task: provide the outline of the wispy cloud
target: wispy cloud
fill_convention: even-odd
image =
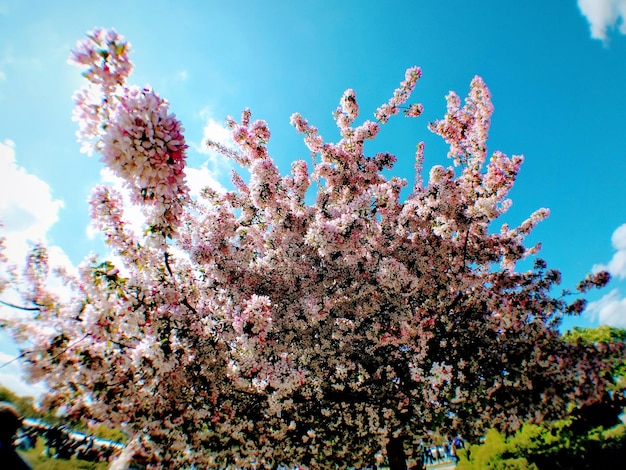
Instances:
[[[229,171],[233,166],[230,159],[209,148],[206,144],[207,141],[212,141],[220,144],[228,148],[235,149],[235,144],[231,136],[231,131],[211,117],[210,117],[207,108],[199,114],[207,121],[204,127],[201,143],[191,143],[192,149],[206,158],[206,159],[199,168],[186,168],[187,182],[193,196],[197,196],[203,188],[210,187],[220,192],[226,191],[220,180],[229,176]]]
[[[176,82],[177,81],[179,82],[183,82],[187,81],[189,75],[187,70],[179,70],[175,75]]]
[[[213,118],[208,115],[208,110],[203,110],[200,114],[206,121],[203,131],[202,142],[198,145],[196,150],[204,154],[211,156],[215,163],[218,164],[224,165],[230,162],[228,158],[221,155],[209,148],[206,144],[209,141],[217,142],[229,148],[235,148],[235,144],[231,135],[231,130],[227,128],[224,124],[218,122]]]
[[[589,304],[586,310],[586,315],[588,315],[592,321],[597,321],[599,324],[622,328],[626,328],[626,298],[622,298],[618,289],[614,289],[608,294],[603,297],[599,300]]]
[[[624,297],[619,288],[615,288],[597,301],[589,303],[585,313],[591,320],[599,323],[616,327],[626,328],[626,297]],[[614,231],[611,239],[615,252],[608,264],[598,264],[593,266],[593,271],[595,272],[603,270],[607,271],[616,279],[622,280],[626,279],[626,224],[623,224]]]
[[[33,243],[45,243],[48,230],[57,222],[59,210],[63,207],[63,201],[59,199],[54,199],[48,184],[36,176],[28,172],[16,162],[14,146],[13,142],[7,140],[0,144],[0,219],[4,225],[2,232],[6,239],[6,254],[12,261],[23,259]]]
[[[186,173],[186,180],[192,197],[197,197],[203,189],[209,187],[221,193],[225,192],[225,189],[218,180],[214,171],[209,168],[208,162],[204,162],[200,168],[187,168]]]
[[[606,42],[608,31],[617,27],[620,33],[626,34],[626,0],[578,0],[578,6],[582,13],[587,19],[590,25],[591,37]]]
[[[593,271],[596,272],[602,270],[606,270],[613,276],[622,279],[626,279],[626,222],[615,230],[612,236],[612,244],[616,251],[608,264],[598,264],[593,267]]]

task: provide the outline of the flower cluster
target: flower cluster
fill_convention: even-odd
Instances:
[[[101,88],[107,94],[114,92],[119,86],[123,86],[126,80],[132,71],[133,65],[129,58],[130,46],[123,37],[113,30],[98,28],[88,34],[86,39],[77,42],[76,46],[72,51],[68,62],[80,66],[86,67],[83,76],[92,83]]]
[[[451,91],[447,97],[448,109],[445,119],[437,121],[429,126],[432,131],[442,136],[450,146],[448,155],[458,164],[471,161],[479,165],[485,160],[487,150],[486,145],[491,116],[493,112],[493,106],[490,100],[490,92],[481,77],[476,76],[472,81],[470,87],[470,92],[466,100],[464,107],[460,108],[460,97],[455,93]]]
[[[186,200],[189,190],[185,182],[185,153],[186,147],[182,125],[169,110],[168,104],[150,89],[130,88],[121,96],[101,141],[102,162],[117,175],[123,179],[130,192],[132,201],[146,208],[149,213],[148,225],[155,231],[170,235],[173,228],[178,224],[182,214],[181,200]]]
[[[338,126],[342,130],[348,128],[354,121],[358,117],[359,109],[356,99],[356,94],[354,90],[348,88],[344,93],[340,101],[340,106],[335,110],[334,116]]]
[[[382,123],[386,123],[391,116],[398,114],[401,106],[407,101],[414,89],[418,79],[421,78],[422,72],[420,67],[414,67],[407,70],[405,74],[405,79],[395,91],[390,100],[385,104],[379,107],[375,114],[376,119]],[[421,113],[422,109],[421,105],[411,105],[406,114],[409,116],[417,116]]]
[[[103,163],[119,177],[123,179],[130,192],[132,202],[141,205],[147,214],[147,224],[151,232],[170,238],[181,221],[183,210],[182,206],[188,199],[188,188],[185,183],[185,142],[182,125],[169,110],[168,103],[149,88],[126,87],[125,82],[133,68],[128,56],[130,46],[114,31],[98,29],[88,35],[88,39],[80,42],[70,56],[70,62],[87,69],[84,73],[90,84],[75,96],[76,108],[74,117],[80,122],[79,138],[83,143],[83,148],[90,151],[94,148],[101,153]]]

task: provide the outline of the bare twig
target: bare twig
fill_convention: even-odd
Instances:
[[[8,307],[26,311],[41,311],[41,307],[26,307],[17,305],[7,302],[0,300],[0,304],[4,305]]]

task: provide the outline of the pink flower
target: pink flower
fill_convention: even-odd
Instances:
[[[107,94],[112,92],[119,86],[123,86],[133,67],[129,59],[130,46],[121,35],[112,30],[98,28],[89,33],[86,39],[77,42],[76,47],[71,52],[68,62],[79,66],[86,66],[87,68],[83,74],[94,85],[101,87],[102,91]]]

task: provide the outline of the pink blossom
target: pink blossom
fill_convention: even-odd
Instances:
[[[86,71],[82,73],[90,82],[102,88],[105,93],[111,93],[119,86],[123,86],[133,67],[129,59],[130,46],[121,35],[112,30],[97,28],[88,34],[86,39],[77,42],[75,50],[74,48],[67,62],[80,66],[87,66]]]
[[[480,77],[476,76],[471,82],[470,91],[463,108],[460,107],[460,98],[453,91],[447,96],[448,106],[448,112],[444,120],[437,121],[429,126],[432,131],[442,136],[450,146],[449,157],[453,159],[457,165],[462,163],[479,167],[485,159],[487,149],[486,143],[493,107],[490,97],[490,93],[484,82]]]

